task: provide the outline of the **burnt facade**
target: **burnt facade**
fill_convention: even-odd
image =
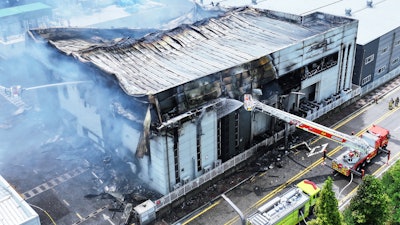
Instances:
[[[319,13],[301,16],[272,11],[249,8],[235,8],[216,18],[212,18],[189,25],[183,25],[172,30],[159,32],[127,30],[50,29],[29,31],[31,48],[40,50],[44,45],[50,52],[51,57],[31,53],[53,70],[54,80],[65,81],[80,78],[90,82],[59,88],[58,96],[61,109],[80,135],[90,138],[102,151],[108,151],[130,165],[132,176],[144,181],[160,193],[165,194],[194,179],[249,148],[267,134],[272,135],[279,127],[271,118],[263,114],[246,112],[242,106],[243,93],[261,92],[260,99],[271,105],[306,116],[310,111],[299,103],[307,103],[322,107],[331,97],[345,97],[351,90],[352,70],[354,65],[357,21],[351,19]],[[75,78],[60,69],[66,64],[70,72],[77,74]]]

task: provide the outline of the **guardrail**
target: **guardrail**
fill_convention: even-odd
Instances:
[[[361,94],[361,88],[359,87],[357,88],[352,90],[351,92],[342,94],[341,97],[336,100],[335,100],[328,104],[313,112],[308,114],[306,117],[306,119],[313,121],[318,118],[332,110],[340,106],[351,99]]]

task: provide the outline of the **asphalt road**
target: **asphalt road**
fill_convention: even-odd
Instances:
[[[326,165],[323,165],[321,155],[315,155],[307,158],[307,151],[293,151],[282,159],[282,168],[276,167],[256,176],[248,182],[225,194],[245,215],[249,215],[269,200],[285,191],[289,187],[304,179],[308,179],[313,181],[322,188],[324,180],[330,175],[334,181],[334,190],[339,201],[339,204],[344,205],[349,201],[350,197],[356,193],[357,187],[361,182],[361,178],[354,176],[352,180],[348,177],[335,173],[329,166],[331,161],[326,160]],[[374,124],[379,125],[391,131],[391,140],[389,141],[388,148],[391,152],[390,161],[387,161],[387,154],[382,153],[373,159],[372,161],[365,169],[366,174],[371,174],[379,176],[400,157],[400,107],[392,110],[388,110],[388,102],[391,98],[395,98],[400,95],[400,88],[397,81],[386,85],[371,93],[352,105],[343,110],[338,111],[320,123],[328,123],[334,121],[339,121],[332,128],[350,135],[353,131],[357,136]],[[223,198],[219,199],[211,203],[209,207],[193,215],[184,221],[179,221],[180,224],[188,224],[192,225],[203,224],[241,224],[240,218],[236,212]],[[323,138],[315,138],[310,147],[320,146],[327,143],[328,156],[335,157],[345,150],[341,145]],[[374,96],[381,96],[377,104],[372,104],[372,100]]]

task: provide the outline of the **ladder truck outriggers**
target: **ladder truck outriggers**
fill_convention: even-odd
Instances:
[[[332,163],[331,168],[347,177],[352,173],[363,177],[363,169],[379,152],[387,152],[389,161],[390,151],[386,149],[390,135],[388,130],[379,126],[375,125],[371,127],[359,137],[354,135],[349,135],[324,126],[293,114],[281,110],[265,104],[253,98],[251,94],[244,94],[244,106],[247,111],[258,111],[282,120],[301,129],[328,139],[339,143],[349,148],[349,149],[337,157],[332,159]],[[324,151],[324,158],[326,157],[326,153]]]

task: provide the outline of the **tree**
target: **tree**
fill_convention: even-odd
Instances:
[[[398,162],[384,174],[382,178],[382,184],[386,193],[388,196],[390,200],[389,205],[389,221],[393,224],[400,224],[400,208],[399,210],[400,202],[400,162]]]
[[[320,194],[320,198],[317,200],[315,208],[315,214],[317,218],[316,221],[313,221],[312,224],[323,225],[330,225],[334,224],[337,225],[341,225],[342,223],[342,218],[338,208],[338,202],[332,189],[333,185],[332,177],[328,177],[328,178],[325,182]]]
[[[355,225],[352,215],[352,213],[350,209],[348,208],[350,207],[346,207],[342,213],[343,217],[344,224],[347,225]]]
[[[350,202],[349,211],[350,209],[352,220],[355,225],[372,225],[370,224],[378,225],[383,224],[386,222],[389,210],[389,199],[384,191],[383,186],[381,180],[376,178],[371,175],[365,175],[364,179],[362,184],[360,184],[356,196],[354,196]]]

